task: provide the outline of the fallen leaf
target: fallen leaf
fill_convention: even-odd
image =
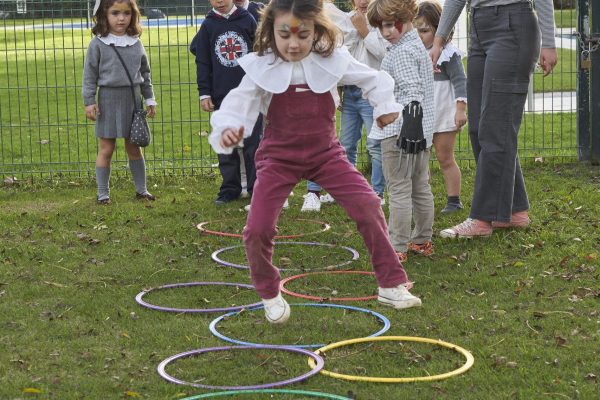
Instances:
[[[592,373],[588,373],[585,377],[586,380],[595,382],[597,381],[597,377],[596,375]]]
[[[125,394],[126,396],[133,397],[140,397],[142,396],[138,393],[133,391],[126,391]]]
[[[25,393],[38,394],[42,393],[42,390],[34,388],[25,388],[22,390],[24,394]]]
[[[555,341],[558,346],[565,347],[567,342],[568,341],[564,338],[560,336],[556,336],[555,339]]]

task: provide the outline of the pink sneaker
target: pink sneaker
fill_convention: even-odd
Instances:
[[[528,211],[522,211],[520,212],[516,212],[512,214],[510,222],[492,221],[492,227],[496,229],[497,228],[524,228],[528,227],[531,221],[528,216]]]
[[[445,229],[440,232],[441,237],[448,238],[464,238],[483,237],[487,237],[491,235],[493,231],[492,226],[490,222],[468,218],[466,220],[459,224],[450,228]]]

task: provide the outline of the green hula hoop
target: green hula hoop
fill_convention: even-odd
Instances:
[[[311,391],[287,389],[263,389],[261,390],[239,390],[215,392],[202,394],[184,398],[183,400],[192,400],[208,398],[229,396],[241,394],[266,393],[272,394],[276,393],[283,394],[296,394],[310,397],[314,397],[337,400],[353,400],[348,397],[325,393]]]

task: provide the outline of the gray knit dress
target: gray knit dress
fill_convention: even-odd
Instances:
[[[85,106],[97,104],[101,112],[97,117],[95,129],[96,136],[100,138],[129,138],[134,108],[134,101],[138,101],[138,107],[142,107],[141,96],[145,99],[154,99],[150,75],[150,69],[147,56],[142,43],[138,40],[132,46],[117,46],[113,48],[95,36],[88,46],[84,67],[82,96]],[[129,80],[125,71],[115,52],[115,48],[124,60],[135,86],[135,100],[132,95]]]

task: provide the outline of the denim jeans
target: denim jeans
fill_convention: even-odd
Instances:
[[[358,144],[362,136],[362,130],[364,125],[368,134],[373,123],[373,108],[366,99],[363,98],[361,89],[356,86],[344,86],[343,91],[343,105],[341,118],[340,141],[346,152],[348,160],[354,165],[356,165]],[[379,194],[383,194],[385,190],[385,181],[382,170],[381,151],[381,140],[367,138],[366,145],[368,153],[371,157],[372,166],[371,183],[373,190]],[[318,184],[308,181],[308,191],[317,191],[321,189]]]

